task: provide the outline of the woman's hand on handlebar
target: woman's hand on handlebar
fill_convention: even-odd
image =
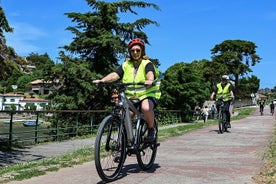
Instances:
[[[144,84],[146,86],[152,86],[154,81],[152,80],[146,80]]]

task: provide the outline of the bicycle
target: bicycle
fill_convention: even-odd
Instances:
[[[260,108],[260,113],[262,117],[263,114],[264,106],[261,105]]]
[[[224,106],[224,103],[222,99],[220,97],[216,103],[218,111],[218,121],[219,133],[224,134],[222,133],[227,132],[227,130],[228,126],[227,128],[226,114]]]
[[[118,103],[113,106],[112,113],[103,119],[100,125],[96,135],[94,152],[95,164],[98,174],[103,181],[107,182],[111,182],[117,179],[121,171],[127,156],[134,154],[136,154],[138,165],[143,170],[149,170],[153,165],[156,157],[157,147],[161,144],[157,143],[158,124],[155,118],[154,124],[156,131],[156,139],[152,142],[146,142],[147,130],[147,123],[144,119],[139,107],[137,109],[134,105],[125,95],[125,90],[128,85],[141,85],[141,84],[114,82],[109,83],[99,83],[103,86],[109,86],[118,88]],[[130,116],[130,110],[136,115],[136,125],[134,129],[132,123],[132,119]],[[133,97],[132,100],[138,100],[138,98]]]

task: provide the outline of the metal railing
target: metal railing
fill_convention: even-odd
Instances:
[[[110,113],[110,110],[66,110],[44,111],[35,111],[28,110],[24,111],[0,111],[0,147],[5,147],[10,148],[13,146],[23,146],[41,143],[45,142],[58,141],[66,140],[72,137],[87,135],[88,134],[95,134],[100,123],[105,116]],[[159,110],[157,117],[157,119],[160,125],[165,124],[170,124],[183,122],[182,121],[183,116],[181,110]]]

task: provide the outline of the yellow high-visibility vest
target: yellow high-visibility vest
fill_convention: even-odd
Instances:
[[[122,68],[124,72],[124,74],[122,80],[123,83],[143,83],[147,80],[145,66],[150,62],[152,61],[148,60],[144,60],[144,58],[141,62],[140,66],[136,69],[135,68],[132,61],[127,60],[122,64]],[[128,98],[137,97],[141,100],[147,97],[153,97],[157,99],[159,99],[161,95],[160,86],[160,81],[156,80],[158,81],[154,85],[150,87],[146,87],[143,85],[132,85],[128,86],[125,92]],[[155,75],[157,79],[159,74],[159,73],[157,69],[154,66],[155,71]]]
[[[223,97],[223,101],[227,101],[231,100],[230,87],[231,84],[229,83],[228,82],[224,88],[223,88],[221,83],[219,83],[218,85],[217,83],[217,88],[218,90],[216,95],[216,99],[220,99],[218,98]]]

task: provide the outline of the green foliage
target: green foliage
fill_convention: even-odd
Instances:
[[[109,104],[111,90],[98,89],[96,86],[92,85],[92,81],[101,77],[115,70],[118,65],[118,61],[127,55],[127,42],[134,37],[139,37],[145,40],[149,44],[146,34],[141,30],[149,24],[159,25],[155,21],[145,18],[138,19],[132,23],[123,23],[119,22],[119,14],[131,13],[137,15],[136,8],[141,8],[152,7],[159,10],[157,5],[140,1],[131,1],[109,2],[91,0],[87,0],[88,5],[92,8],[91,12],[85,13],[76,13],[74,12],[65,14],[76,23],[76,26],[70,26],[66,28],[74,34],[74,39],[70,44],[62,47],[65,50],[60,52],[61,63],[52,68],[51,75],[48,75],[54,85],[53,92],[50,96],[55,106],[55,109],[105,109]],[[68,51],[71,56],[67,56]]]
[[[196,69],[201,72],[203,77],[204,77],[205,81],[209,81],[213,87],[214,86],[221,80],[221,76],[228,73],[228,69],[226,65],[216,62],[205,60],[201,60],[200,62],[199,60],[200,67]],[[194,63],[193,61],[192,63]]]
[[[10,27],[7,19],[6,18],[3,8],[0,6],[0,20],[1,18],[0,27],[0,37],[1,37],[5,36],[2,34],[5,32],[13,32],[13,28]]]
[[[51,74],[52,68],[55,64],[54,63],[50,58],[47,53],[41,55],[36,53],[32,53],[27,57],[26,58],[29,64],[35,66],[35,70],[34,70],[31,72],[35,79],[44,79],[46,82],[47,80]]]
[[[257,46],[253,42],[242,40],[226,40],[221,43],[216,45],[212,50],[211,48],[211,53],[213,56],[213,62],[217,62],[226,66],[227,68],[223,74],[228,74],[232,75],[232,80],[235,81],[236,92],[238,90],[239,86],[238,87],[239,77],[249,73],[250,72],[252,72],[250,66],[254,66],[258,63],[260,62],[261,58],[257,55],[256,50]]]
[[[15,111],[16,109],[16,108],[15,104],[11,104],[10,107],[11,110]]]
[[[148,40],[146,34],[141,30],[149,24],[159,25],[157,22],[146,18],[139,19],[132,23],[128,22],[124,23],[119,22],[120,19],[118,15],[122,15],[126,13],[139,14],[133,9],[140,8],[152,7],[159,10],[157,5],[140,1],[128,1],[110,2],[91,0],[87,0],[88,5],[92,8],[92,11],[87,13],[65,13],[74,22],[78,25],[74,27],[72,26],[66,28],[74,34],[75,34],[74,40],[67,46],[63,47],[65,50],[77,55],[81,58],[89,63],[89,69],[103,75],[115,70],[114,69],[118,64],[118,60],[125,57],[127,53],[126,51],[127,46],[126,42],[135,37],[143,38],[147,44]]]
[[[16,82],[17,87],[18,85],[18,90],[27,91],[29,91],[31,88],[31,83],[29,83],[36,79],[33,75],[28,74],[24,74],[18,78]]]
[[[4,34],[4,32],[13,32],[13,28],[10,27],[5,15],[3,8],[0,5],[0,57],[1,71],[3,71],[3,65],[4,67],[7,63],[6,60],[7,58],[8,48],[6,44],[6,40]],[[1,80],[1,76],[0,78]]]
[[[29,104],[26,104],[24,108],[27,110],[36,110],[37,108],[38,107],[34,104],[33,103]]]
[[[160,105],[168,109],[179,109],[185,112],[187,112],[194,108],[195,104],[202,104],[205,100],[209,99],[210,91],[209,89],[210,83],[204,81],[204,78],[195,69],[192,64],[188,64],[181,62],[183,63],[178,63],[170,67],[165,73],[161,85],[162,98],[160,100]]]
[[[64,63],[55,66],[52,70],[51,81],[52,79],[54,87],[52,89],[53,93],[48,97],[53,100],[54,109],[90,109],[94,107],[93,99],[93,92],[95,88],[92,83],[93,78],[95,78],[96,74],[90,71],[87,66],[89,64],[84,63],[80,60],[71,58],[64,55],[63,54],[62,59]]]
[[[240,79],[239,82],[239,88],[240,90],[236,92],[235,96],[238,98],[251,98],[250,94],[251,95],[253,93],[257,93],[259,88],[260,83],[260,79],[257,78],[257,76],[253,75],[250,77],[245,77]]]

